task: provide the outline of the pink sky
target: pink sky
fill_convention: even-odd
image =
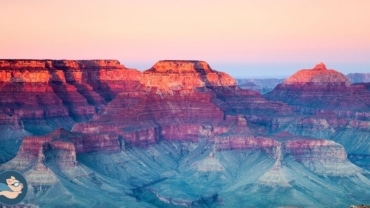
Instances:
[[[248,73],[248,64],[264,63],[282,65],[288,63],[303,63],[296,69],[311,67],[317,62],[324,61],[328,67],[335,66],[341,67],[340,62],[348,66],[352,63],[362,64],[358,71],[370,70],[370,1],[366,0],[193,0],[182,1],[162,0],[79,0],[50,1],[46,0],[6,0],[0,2],[0,58],[21,58],[84,59],[106,58],[117,59],[129,67],[138,67],[134,63],[141,63],[143,68],[147,68],[159,59],[198,59],[205,60],[213,66],[225,66],[231,62],[235,67],[231,69],[217,68],[218,70],[241,74]],[[264,74],[287,74],[287,72],[265,69]],[[347,68],[343,71],[355,70]]]

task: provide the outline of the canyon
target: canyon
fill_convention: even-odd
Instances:
[[[0,60],[0,170],[17,170],[25,176],[29,184],[28,194],[22,205],[30,207],[44,206],[101,207],[262,207],[290,206],[307,207],[338,207],[370,203],[370,94],[370,89],[366,83],[352,84],[346,76],[320,63],[310,69],[300,70],[265,94],[239,87],[235,79],[225,73],[214,70],[205,61],[189,60],[161,60],[144,72],[126,67],[115,60],[5,60]]]

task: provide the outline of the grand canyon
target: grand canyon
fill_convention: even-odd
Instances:
[[[207,62],[194,60],[161,60],[144,72],[126,67],[117,60],[38,60],[2,59],[0,66],[0,171],[14,170],[23,174],[28,183],[27,197],[17,206],[24,207],[348,207],[359,204],[370,204],[370,83],[354,83],[343,74],[320,63],[308,69],[299,70],[286,79],[279,80],[262,93],[239,86],[234,78],[227,74],[213,69]]]

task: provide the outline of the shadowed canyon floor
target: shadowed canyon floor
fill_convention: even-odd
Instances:
[[[100,207],[331,207],[348,207],[353,204],[370,204],[370,89],[367,84],[351,84],[346,76],[334,70],[327,69],[323,62],[310,69],[300,70],[264,95],[254,91],[239,88],[233,78],[224,73],[214,70],[204,61],[165,60],[157,62],[153,67],[143,72],[127,68],[114,60],[0,60],[0,170],[12,169],[23,173],[29,184],[27,198],[22,202],[25,206]]]

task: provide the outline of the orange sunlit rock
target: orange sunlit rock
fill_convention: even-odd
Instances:
[[[317,64],[313,69],[303,69],[297,72],[290,77],[284,81],[284,84],[291,84],[312,83],[316,85],[325,85],[329,84],[344,85],[348,86],[351,84],[350,83],[347,77],[341,73],[336,71],[332,69],[327,69],[324,63],[320,62],[322,63]]]

